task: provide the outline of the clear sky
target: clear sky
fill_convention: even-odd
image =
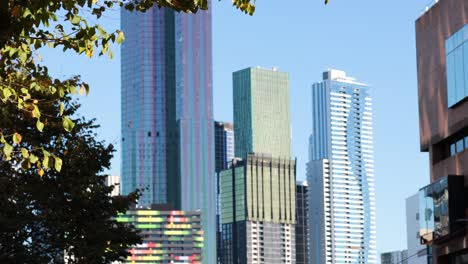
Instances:
[[[397,0],[391,1],[359,0],[332,0],[328,6],[323,6],[323,0],[299,0],[293,1],[271,0],[257,0],[257,11],[253,17],[242,14],[233,8],[230,0],[215,1],[212,6],[213,14],[214,101],[215,119],[222,121],[232,121],[232,72],[250,66],[277,67],[290,73],[293,141],[293,152],[298,160],[297,179],[305,179],[308,139],[311,129],[311,84],[321,80],[321,73],[328,68],[340,69],[372,87],[374,114],[375,164],[376,174],[378,251],[382,252],[406,248],[405,199],[429,182],[428,155],[419,151],[419,137],[414,23],[430,0]],[[52,72],[58,76],[67,76],[79,74],[92,85],[90,96],[81,98],[83,105],[82,114],[88,117],[96,117],[101,126],[98,137],[120,147],[120,50],[116,46],[114,59],[101,58],[92,60],[58,52],[43,51],[42,54]],[[119,28],[119,12],[115,11],[106,15],[103,24],[109,28]],[[116,152],[110,173],[120,175],[120,153]]]

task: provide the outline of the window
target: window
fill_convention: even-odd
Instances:
[[[468,96],[468,25],[464,26],[445,41],[446,57],[446,62],[448,107],[452,107],[464,99]]]

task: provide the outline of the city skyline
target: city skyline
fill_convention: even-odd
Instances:
[[[426,3],[422,1],[409,3],[400,1],[388,3],[386,10],[402,12],[402,16],[398,19],[386,13],[381,15],[381,5],[377,3],[360,4],[337,1],[324,8],[321,3],[307,3],[305,10],[312,10],[313,17],[305,23],[301,18],[308,17],[299,10],[298,16],[290,16],[287,25],[292,23],[308,25],[287,31],[275,18],[288,10],[275,1],[259,7],[254,17],[246,19],[244,15],[235,13],[228,2],[213,3],[215,25],[213,30],[216,36],[214,40],[215,86],[215,117],[219,120],[232,121],[229,86],[232,71],[249,65],[276,66],[291,73],[291,88],[293,135],[293,154],[298,157],[298,178],[304,179],[305,172],[306,150],[302,145],[307,145],[308,122],[300,113],[309,109],[308,88],[311,80],[319,77],[316,73],[333,65],[346,69],[354,76],[361,76],[374,86],[379,88],[373,96],[377,102],[376,115],[386,121],[376,124],[376,161],[379,172],[381,184],[377,183],[379,207],[385,207],[385,211],[378,210],[379,242],[379,251],[387,251],[404,248],[404,212],[401,208],[405,197],[411,194],[416,186],[423,186],[427,181],[427,155],[419,153],[417,138],[418,133],[414,65],[415,65],[413,28],[415,19],[419,16]],[[96,116],[102,125],[100,137],[119,146],[120,138],[114,132],[119,130],[119,106],[108,105],[104,108],[99,98],[107,97],[118,103],[117,89],[118,61],[121,53],[114,48],[115,59],[109,62],[106,58],[89,60],[81,58],[77,60],[76,66],[91,85],[90,96],[82,99],[85,115]],[[350,44],[348,48],[355,50],[351,55],[337,47],[338,39],[326,32],[339,31],[348,36],[351,32],[360,40]],[[237,52],[235,47],[254,33],[264,37],[250,49]],[[60,75],[66,74],[62,69],[69,59],[65,61],[57,56],[52,56],[54,64],[49,67],[52,73]],[[285,36],[276,42],[266,35],[270,30],[267,25],[281,29]],[[370,17],[366,18],[358,17],[351,22],[346,19],[349,10],[358,10],[366,11]],[[295,42],[297,47],[286,54],[272,53],[282,46],[287,47],[285,40]],[[335,15],[337,19],[325,27],[319,27],[317,21],[322,21]],[[395,162],[406,169],[397,175],[390,173]],[[114,16],[106,20],[107,27],[117,27],[118,16]],[[111,173],[120,175],[118,152]],[[382,20],[381,28],[367,23],[369,19]],[[390,186],[396,191],[389,193],[380,186]],[[398,232],[385,231],[395,224],[398,228]],[[398,100],[398,109],[392,109],[389,104]],[[410,179],[403,187],[396,184],[406,178]],[[355,56],[361,56],[362,63],[355,64]],[[321,41],[320,35],[326,36],[331,41]],[[388,133],[392,134],[398,141],[388,139]],[[247,30],[235,31],[235,27],[245,27]],[[389,50],[384,55],[377,51],[383,49]],[[385,60],[386,64],[377,64],[377,57],[379,61]],[[301,36],[301,41],[290,34]],[[99,72],[103,68],[107,69],[106,73]],[[401,199],[401,205],[394,202]],[[226,53],[225,49],[235,51]],[[262,50],[259,46],[269,47]],[[301,30],[307,34],[300,35]],[[414,178],[407,177],[415,174]],[[397,119],[403,115],[404,119]]]

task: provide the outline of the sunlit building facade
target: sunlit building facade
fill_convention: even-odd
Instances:
[[[309,156],[310,160],[307,167],[309,192],[308,196],[309,216],[309,263],[318,264],[344,263],[367,264],[377,263],[375,213],[375,198],[373,148],[372,115],[372,101],[369,92],[369,87],[347,76],[345,72],[336,70],[330,70],[323,73],[323,81],[313,84],[312,89],[312,133],[310,140]]]
[[[431,248],[433,264],[463,264],[468,263],[468,190],[468,34],[468,0],[440,0],[435,2],[415,21],[418,88],[420,147],[421,151],[428,152],[430,172],[430,185],[421,188],[418,195],[419,215],[419,231],[420,241]]]
[[[221,201],[222,247],[223,245],[222,258],[224,264],[246,264],[267,263],[271,264],[296,263],[295,244],[296,202],[296,161],[288,159],[278,159],[265,155],[249,154],[246,159],[235,161],[230,169],[222,171],[220,175]]]
[[[235,146],[235,157],[244,158],[250,153],[268,153],[275,157],[290,158],[291,154],[290,96],[289,77],[288,73],[280,71],[276,68],[269,69],[258,67],[251,67],[233,73],[234,130],[236,143]]]
[[[145,13],[121,11],[121,26],[126,38],[122,46],[121,68],[122,160],[122,190],[124,195],[138,188],[146,188],[139,202],[140,206],[165,203],[173,205],[175,209],[188,211],[199,210],[203,211],[204,249],[203,263],[215,263],[216,253],[216,187],[213,120],[211,11],[201,11],[196,14],[177,13],[169,9],[153,7]]]

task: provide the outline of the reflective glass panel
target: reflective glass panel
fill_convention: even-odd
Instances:
[[[462,152],[464,149],[464,140],[462,139],[458,140],[456,143],[456,147],[457,153]]]
[[[468,64],[468,25],[467,24],[445,41],[446,57],[446,67],[447,89],[448,106],[451,107],[453,106],[468,96],[468,66],[464,67]]]

